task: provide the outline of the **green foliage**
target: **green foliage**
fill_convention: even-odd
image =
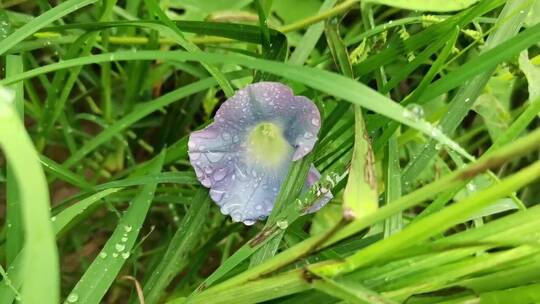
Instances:
[[[249,303],[535,303],[540,301],[540,200],[540,120],[540,25],[538,19],[539,0],[400,1],[318,0],[214,0],[40,1],[15,0],[0,3],[0,221],[0,303],[13,303]],[[321,110],[322,126],[314,151],[292,165],[268,219],[247,227],[222,215],[192,169],[187,152],[189,133],[211,124],[213,114],[224,101],[247,83],[278,80],[313,100]],[[303,213],[327,191],[332,191],[333,201],[313,215]],[[312,163],[322,174],[320,181],[308,189],[304,182]]]

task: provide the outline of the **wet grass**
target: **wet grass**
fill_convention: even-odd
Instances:
[[[57,303],[472,303],[540,303],[540,162],[540,93],[540,1],[526,0],[439,1],[273,0],[127,1],[105,0],[33,1],[18,0],[0,2],[0,187],[2,230],[0,237],[0,303]],[[322,115],[318,144],[309,155],[293,164],[268,219],[249,227],[223,216],[195,175],[187,154],[189,133],[210,124],[217,108],[237,90],[258,81],[280,81],[316,103]],[[323,176],[309,191],[300,191],[312,162]],[[329,190],[334,199],[317,213],[304,215],[304,211]]]

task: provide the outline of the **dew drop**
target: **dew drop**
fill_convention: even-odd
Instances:
[[[225,168],[220,168],[214,172],[213,177],[215,181],[220,181],[224,179],[227,173]]]
[[[107,257],[107,253],[105,252],[100,252],[99,256],[101,259],[105,259]]]
[[[116,245],[115,243],[115,249],[119,252],[123,251],[125,249],[125,245],[117,243]]]
[[[215,162],[219,162],[223,157],[222,153],[218,153],[210,152],[206,154],[206,155],[209,161],[215,163]]]
[[[279,228],[284,230],[285,229],[288,227],[288,221],[286,220],[278,220],[276,223],[276,224]]]
[[[128,252],[124,252],[126,253],[122,253],[122,255],[121,255],[123,259],[128,259],[130,257],[130,253]]]
[[[126,232],[130,232],[132,230],[132,226],[128,225],[126,225],[125,224],[124,229]]]
[[[319,126],[320,122],[321,121],[317,118],[313,118],[311,121],[311,123],[315,126]]]
[[[310,139],[314,137],[314,136],[311,132],[308,132],[304,133],[303,137],[306,139]]]
[[[78,301],[79,297],[77,294],[73,293],[72,293],[67,297],[67,301],[71,303],[74,303]]]
[[[413,103],[411,103],[406,107],[406,111],[404,115],[408,118],[414,121],[419,121],[423,119],[424,119],[424,111],[423,107],[417,104]]]

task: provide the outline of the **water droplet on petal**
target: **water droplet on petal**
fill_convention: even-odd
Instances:
[[[306,139],[310,139],[314,137],[314,135],[310,132],[306,132],[303,137]]]
[[[213,177],[215,181],[220,181],[224,179],[227,174],[227,170],[224,168],[220,168],[214,172]]]
[[[210,162],[214,163],[218,162],[223,158],[223,154],[222,153],[218,153],[210,152],[206,154],[207,157]]]
[[[311,121],[311,123],[315,126],[319,126],[320,122],[321,121],[317,118],[313,118]]]

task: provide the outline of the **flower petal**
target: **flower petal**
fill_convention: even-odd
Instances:
[[[286,176],[292,161],[300,159],[312,150],[315,144],[320,126],[320,114],[315,105],[307,98],[300,96],[294,96],[291,89],[281,83],[262,82],[247,86],[223,103],[216,113],[214,123],[201,130],[192,133],[188,143],[188,152],[191,163],[202,185],[209,188],[211,197],[221,209],[222,214],[229,214],[234,221],[250,225],[267,217],[271,211],[280,188]],[[271,152],[264,149],[250,149],[250,134],[260,125],[270,127],[256,130],[268,131],[281,133],[282,144],[290,148],[271,149],[282,155],[273,158],[266,154]],[[260,155],[253,156],[254,150]],[[264,163],[269,158],[271,162]],[[263,140],[258,142],[268,142]]]

